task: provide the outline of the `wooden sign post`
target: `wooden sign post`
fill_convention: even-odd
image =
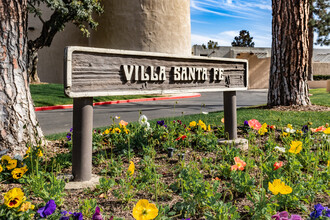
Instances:
[[[156,53],[81,47],[67,47],[65,51],[64,83],[65,89],[65,94],[69,97],[74,99],[73,122],[73,162],[72,170],[75,181],[86,181],[91,178],[92,164],[93,97],[98,96],[132,95],[145,94],[158,94],[190,92],[203,92],[224,91],[224,98],[225,130],[229,135],[229,139],[237,139],[236,99],[236,91],[243,90],[247,90],[248,81],[248,65],[247,60],[222,58],[212,58],[192,56],[186,57],[175,55]]]

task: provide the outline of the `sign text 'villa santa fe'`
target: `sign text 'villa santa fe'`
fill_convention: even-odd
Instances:
[[[204,81],[209,80],[214,81],[224,80],[223,72],[224,74],[224,69],[218,68],[211,68],[211,70],[201,67],[172,67],[170,72],[168,75],[173,72],[173,81],[179,82],[182,81],[190,82],[191,81]],[[137,81],[142,81],[146,82],[149,81],[153,82],[160,81],[167,81],[166,72],[166,67],[162,66],[156,67],[152,66],[144,67],[146,66],[128,65],[121,65],[124,71],[125,77],[128,82]],[[213,77],[210,79],[211,72]]]
[[[248,64],[246,60],[223,58],[211,58],[195,56],[182,56],[157,53],[104,49],[84,47],[67,47],[65,54],[65,92],[68,97],[75,98],[102,96],[140,94],[156,94],[190,92],[225,91],[247,90],[247,79]]]

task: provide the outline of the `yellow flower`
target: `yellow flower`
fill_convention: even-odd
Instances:
[[[41,149],[38,149],[38,154],[37,155],[38,157],[42,157],[43,155],[43,153]]]
[[[28,158],[31,151],[31,147],[29,147],[26,152],[25,154],[26,156],[25,155],[24,159]]]
[[[27,171],[28,170],[26,166],[25,167],[19,168],[15,168],[11,173],[14,179],[20,179]]]
[[[289,129],[293,129],[292,124],[288,124],[287,126]]]
[[[194,127],[198,124],[194,121],[192,121],[191,123],[190,121],[189,127],[193,128]]]
[[[259,135],[263,135],[267,132],[268,132],[267,128],[267,124],[265,122],[258,131]]]
[[[9,170],[14,169],[17,165],[17,160],[13,160],[9,157],[11,156],[5,155],[1,158],[2,163],[6,162],[7,163],[6,168]]]
[[[25,199],[24,194],[20,188],[13,188],[5,194],[4,199],[4,203],[7,207],[11,208],[15,208],[19,206]]]
[[[117,128],[114,128],[111,133],[114,133],[112,134],[117,133],[121,133],[121,129]]]
[[[0,174],[3,170],[3,168],[0,163]]]
[[[330,160],[328,160],[327,166],[330,167]]]
[[[292,188],[290,186],[284,185],[286,184],[279,179],[275,179],[272,184],[271,182],[268,183],[269,187],[269,190],[275,195],[279,194],[277,193],[284,194],[290,194],[292,192]]]
[[[284,132],[280,135],[283,137],[289,136],[289,133],[285,132]]]
[[[107,134],[106,135],[110,133],[110,131],[111,130],[107,129],[103,132],[103,134]]]
[[[330,134],[330,127],[326,128],[323,132],[326,134]]]
[[[124,131],[127,135],[129,133],[129,129],[126,129],[125,127]]]
[[[208,131],[211,131],[211,127],[212,126],[208,125]]]
[[[290,153],[293,153],[298,154],[302,149],[302,142],[300,141],[292,141],[290,145],[291,148],[289,150]]]
[[[22,203],[22,204],[19,210],[17,211],[25,212],[30,209],[33,210],[35,206],[30,203],[32,202],[26,202]]]
[[[157,217],[158,215],[158,209],[155,204],[151,203],[149,203],[149,201],[144,199],[140,199],[142,200],[139,200],[133,209],[133,217],[137,220],[151,220]]]
[[[133,162],[131,160],[130,163],[128,170],[130,176],[132,176],[134,174],[135,166]]]
[[[31,151],[31,147],[29,147],[26,152],[25,154],[29,154]]]

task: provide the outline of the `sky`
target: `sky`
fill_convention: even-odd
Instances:
[[[196,44],[200,45],[204,43],[206,45],[209,40],[217,41],[219,46],[231,46],[231,43],[234,39],[234,37],[239,35],[240,30],[247,30],[253,38],[253,42],[255,42],[255,47],[271,47],[272,37],[271,29],[272,27],[272,13],[271,0],[191,0],[191,37],[192,45]],[[318,45],[313,48],[319,47]]]

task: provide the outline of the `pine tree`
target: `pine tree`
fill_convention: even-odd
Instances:
[[[310,105],[309,94],[309,90],[307,82],[308,60],[309,55],[308,50],[309,43],[308,36],[309,6],[309,0],[272,0],[272,11],[273,15],[272,26],[272,49],[268,96],[268,105],[272,106],[283,105]]]
[[[235,47],[254,47],[253,37],[250,36],[249,31],[243,30],[241,30],[238,36],[235,37],[233,43],[232,41],[232,46]]]

